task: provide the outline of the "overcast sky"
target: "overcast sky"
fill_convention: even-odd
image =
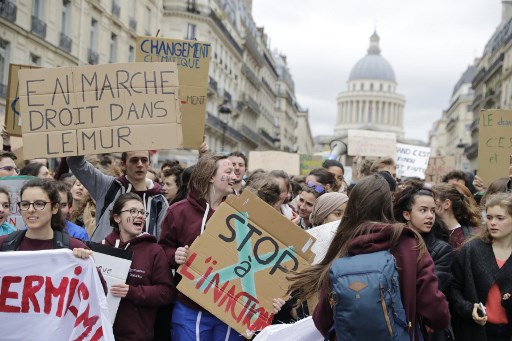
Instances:
[[[428,141],[428,133],[434,121],[440,118],[443,110],[448,108],[453,87],[469,65],[482,54],[484,47],[501,20],[501,0],[436,0],[426,1],[404,0],[354,0],[350,1],[332,0],[253,0],[253,16],[257,26],[263,26],[270,39],[271,48],[275,48],[287,55],[288,64],[294,79],[296,95],[301,106],[309,109],[309,117],[313,135],[333,134],[333,128],[336,123],[336,98],[339,93],[346,90],[346,82],[353,65],[366,55],[370,37],[376,26],[380,39],[381,55],[391,63],[398,83],[397,92],[405,95],[404,126],[407,137]]]

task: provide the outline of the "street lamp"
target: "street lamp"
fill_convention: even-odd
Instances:
[[[231,107],[228,100],[224,99],[223,103],[219,106],[218,110],[219,112],[219,117],[221,114],[224,118],[223,120],[221,117],[222,124],[223,122],[222,129],[222,133],[221,150],[222,154],[224,152],[225,138],[226,131],[227,125],[229,119],[229,115],[231,115],[232,111]]]

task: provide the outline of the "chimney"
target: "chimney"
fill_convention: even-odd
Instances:
[[[504,24],[510,20],[511,17],[512,19],[512,0],[502,0],[502,19],[501,23]]]

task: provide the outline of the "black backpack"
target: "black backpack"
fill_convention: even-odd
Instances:
[[[26,233],[26,230],[18,230],[13,232],[8,235],[1,248],[0,247],[0,252],[11,251],[16,251],[24,237]],[[70,249],[70,238],[69,234],[60,231],[54,230],[53,246],[54,245],[53,249],[59,249],[66,248]]]

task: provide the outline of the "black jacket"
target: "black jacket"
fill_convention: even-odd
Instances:
[[[450,244],[435,237],[434,233],[427,233],[429,234],[422,235],[424,239],[427,249],[433,259],[435,267],[435,274],[438,279],[439,284],[439,288],[448,299],[451,284],[453,276],[452,275],[451,269],[453,257],[453,249]]]
[[[501,269],[498,267],[494,253],[491,244],[487,244],[478,238],[467,243],[455,254],[452,267],[453,276],[454,276],[451,288],[451,294],[450,305],[452,317],[452,324],[455,334],[457,340],[472,340],[487,341],[485,327],[478,325],[473,321],[472,314],[474,303],[482,302],[485,306],[490,288],[494,283],[498,284],[501,294],[512,293],[512,256],[508,259]],[[512,299],[500,301],[507,314],[509,324],[512,328]]]

